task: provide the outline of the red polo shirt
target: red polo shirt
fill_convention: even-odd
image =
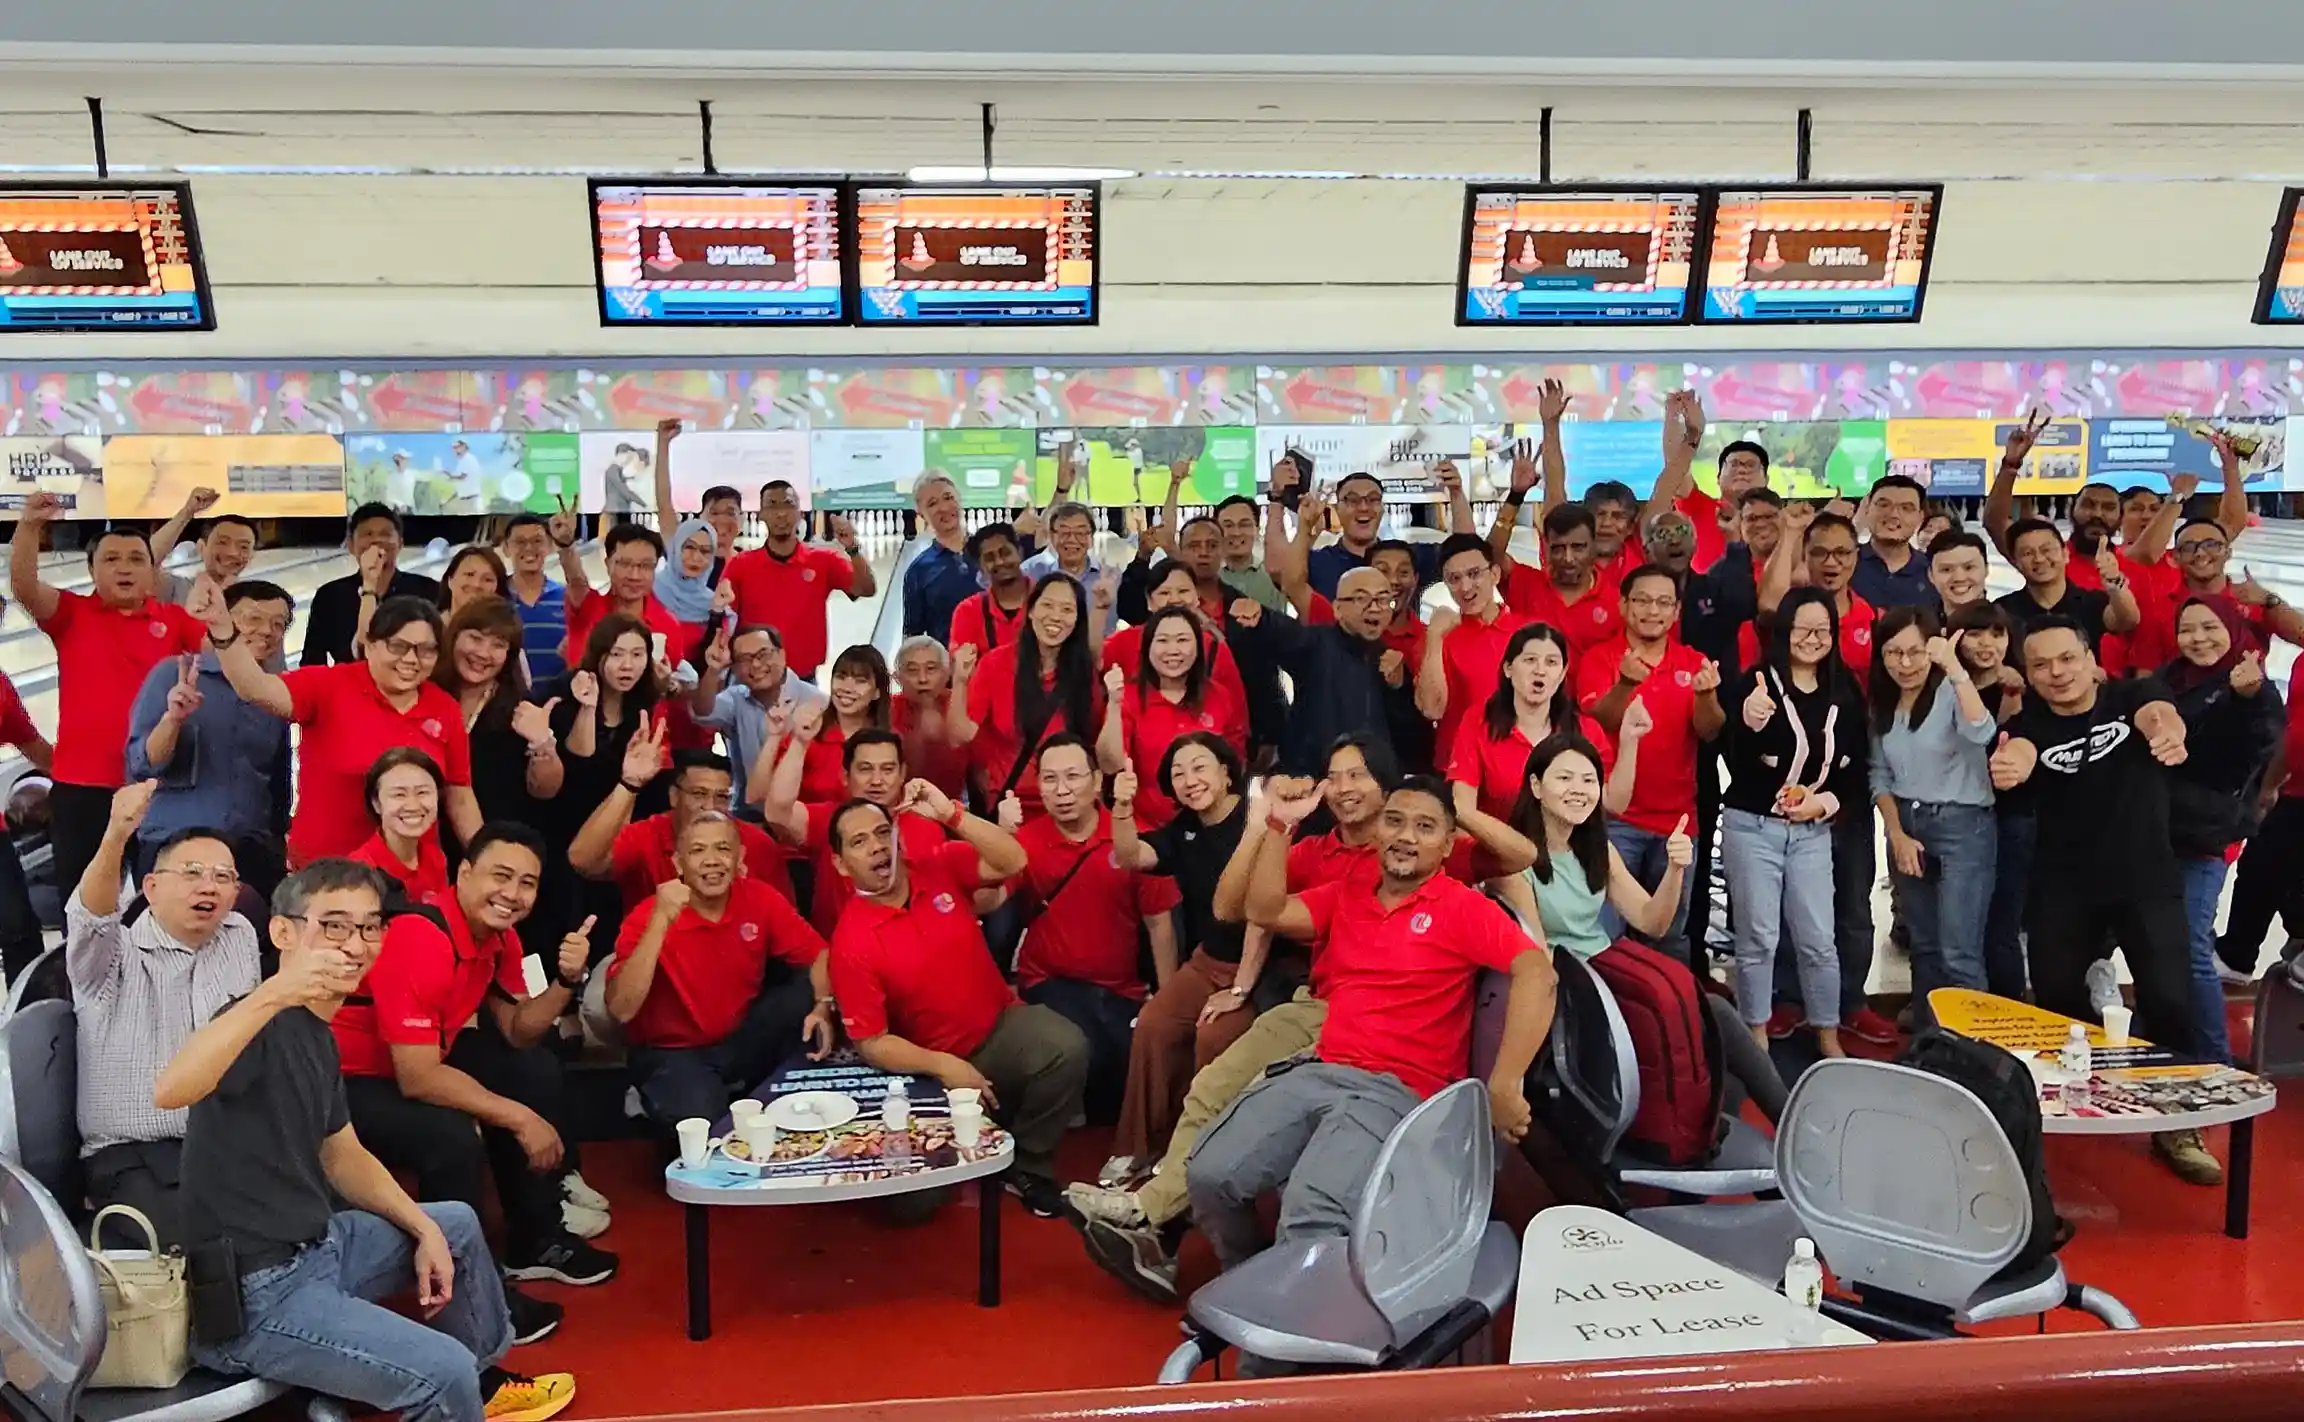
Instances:
[[[15,686],[4,673],[0,673],[0,745],[22,746],[43,738],[28,713]]]
[[[775,626],[783,638],[788,665],[805,679],[812,678],[828,656],[828,603],[832,592],[851,593],[855,579],[854,565],[844,553],[802,543],[788,558],[779,558],[764,547],[737,554],[723,569],[722,583],[733,589],[739,624],[763,623]]]
[[[1468,1075],[1475,985],[1479,969],[1508,971],[1518,955],[1535,947],[1509,916],[1475,890],[1445,875],[1433,876],[1388,910],[1369,887],[1327,882],[1296,895],[1312,917],[1328,1009],[1316,1051],[1323,1062],[1392,1075],[1423,1098]]]
[[[291,670],[282,676],[291,698],[290,720],[303,728],[297,751],[297,798],[288,838],[289,863],[299,866],[324,857],[348,854],[360,846],[376,829],[365,800],[365,777],[376,758],[388,749],[406,745],[424,750],[439,764],[448,787],[471,786],[470,743],[457,698],[430,681],[420,684],[413,705],[403,713],[387,701],[366,661]]]
[[[891,1032],[924,1049],[965,1057],[980,1048],[1015,997],[995,964],[973,910],[972,893],[980,886],[978,850],[964,842],[951,842],[925,858],[907,861],[909,896],[903,907],[892,907],[859,898],[848,905],[831,940],[830,976],[848,1035],[859,1042]]]
[[[675,840],[671,813],[651,815],[627,825],[616,837],[611,847],[612,875],[627,911],[651,901],[660,885],[679,876],[674,863]],[[737,826],[747,873],[791,903],[793,894],[782,850],[764,828],[751,822],[739,820]]]
[[[1526,766],[1534,747],[1516,724],[1500,739],[1490,738],[1483,713],[1475,712],[1460,724],[1448,762],[1448,780],[1476,787],[1482,812],[1499,819],[1507,819],[1526,784]],[[1611,772],[1617,755],[1614,741],[1591,715],[1579,716],[1577,730],[1600,751],[1603,782]]]
[[[1457,727],[1466,716],[1479,716],[1499,682],[1504,651],[1513,633],[1534,619],[1499,605],[1492,620],[1464,619],[1444,636],[1441,649],[1448,704],[1437,724],[1436,747],[1446,748],[1454,745]]]
[[[1183,735],[1209,730],[1226,739],[1245,759],[1247,727],[1244,706],[1222,685],[1212,682],[1203,685],[1200,709],[1194,711],[1158,693],[1145,694],[1132,680],[1123,694],[1122,709],[1124,740],[1141,782],[1136,803],[1138,826],[1147,832],[1169,822],[1177,807],[1158,787],[1158,768],[1169,747]]]
[[[965,792],[969,752],[967,747],[954,746],[944,739],[929,740],[920,734],[915,704],[899,691],[891,700],[891,729],[905,740],[906,769],[911,776],[928,780],[950,796],[959,797]]]
[[[1701,653],[1675,640],[1667,640],[1662,659],[1633,694],[1647,710],[1654,725],[1639,744],[1631,802],[1617,819],[1655,834],[1670,834],[1681,817],[1694,815],[1698,738],[1693,730],[1694,678],[1706,660]],[[1575,676],[1577,702],[1587,711],[1615,685],[1627,643],[1620,637],[1579,661]],[[1620,751],[1613,736],[1606,743],[1612,758]]]
[[[1849,592],[1850,610],[1839,618],[1838,652],[1844,665],[1854,674],[1860,687],[1867,684],[1873,653],[1873,625],[1877,617],[1877,611],[1859,595]],[[1747,622],[1739,629],[1738,644],[1740,668],[1747,671],[1757,666],[1762,658],[1757,623]]]
[[[503,933],[478,941],[453,895],[441,894],[426,902],[446,920],[447,932],[421,914],[404,913],[391,919],[377,958],[362,983],[362,995],[368,1000],[349,999],[330,1021],[346,1076],[393,1077],[391,1045],[436,1045],[444,1054],[456,1037],[475,1017],[492,985],[517,1002],[527,996],[521,944],[515,933]]]
[[[1016,979],[1023,988],[1053,978],[1089,983],[1138,1001],[1148,994],[1139,968],[1137,926],[1140,921],[1173,908],[1180,898],[1172,878],[1122,868],[1112,842],[1110,813],[1100,810],[1094,827],[1086,841],[1068,840],[1051,817],[1038,816],[1026,821],[1016,835],[1030,857],[1026,870],[1009,882],[1012,892],[1040,910],[1025,933],[1017,958]]]
[[[810,920],[826,937],[833,933],[845,908],[855,897],[853,883],[835,867],[828,833],[833,812],[848,798],[844,793],[839,800],[808,802],[804,805],[808,818],[806,849],[812,853],[814,869]],[[897,814],[896,825],[906,862],[915,863],[933,856],[951,842],[942,827],[914,813]]]
[[[1426,624],[1412,610],[1403,624],[1397,620],[1387,623],[1379,639],[1387,649],[1399,651],[1405,660],[1405,674],[1412,680],[1423,659],[1427,635]],[[1307,625],[1335,625],[1333,602],[1316,592],[1311,595],[1304,620]]]
[[[1017,645],[1010,643],[985,654],[969,681],[967,712],[979,728],[971,747],[973,764],[984,779],[987,792],[997,800],[1023,750],[1016,695]],[[1071,730],[1093,743],[1100,726],[1071,726],[1060,701],[1031,749],[1032,757],[1014,776],[1014,790],[1028,812],[1039,808],[1036,772],[1037,745],[1058,731]],[[1100,680],[1091,689],[1092,710],[1099,719],[1103,712],[1103,690]],[[1043,686],[1053,686],[1053,670],[1044,670]]]
[[[2183,575],[2173,558],[2165,555],[2157,562],[2143,563],[2116,547],[2115,557],[2141,613],[2139,628],[2129,633],[2105,632],[2098,660],[2108,676],[2119,677],[2132,669],[2145,672],[2156,671],[2159,664],[2136,658],[2131,649],[2137,636],[2146,635],[2143,626],[2155,617],[2163,600],[2175,594],[2171,608],[2181,608]],[[2066,581],[2073,586],[2095,591],[2104,591],[2102,576],[2093,558],[2086,557],[2075,551],[2067,540]],[[2173,614],[2171,610],[2168,646],[2173,647]]]
[[[136,608],[115,609],[88,594],[60,591],[55,612],[38,626],[54,644],[57,664],[58,730],[54,743],[52,778],[59,783],[113,789],[124,783],[125,749],[132,706],[152,666],[169,657],[202,651],[207,627],[179,606],[149,599]]]
[[[1011,612],[1000,607],[994,594],[987,590],[964,600],[954,611],[947,641],[947,648],[954,650],[963,645],[973,645],[983,652],[997,646],[1013,643],[1023,633],[1025,605],[1021,603]]]
[[[402,864],[386,843],[380,830],[347,856],[382,871],[400,884],[408,903],[419,903],[447,894],[450,887],[448,865],[435,830],[419,840],[417,865],[412,869]]]
[[[1221,685],[1232,694],[1239,706],[1247,705],[1244,683],[1228,644],[1221,636],[1204,630],[1202,636],[1202,654],[1207,667],[1207,678],[1211,683]],[[1118,666],[1132,682],[1139,673],[1143,627],[1131,624],[1116,631],[1103,643],[1102,666],[1107,669]],[[976,679],[980,680],[983,673],[979,670]]]
[[[1701,573],[1707,570],[1723,556],[1728,540],[1727,533],[1719,526],[1720,499],[1700,488],[1692,488],[1675,500],[1674,508],[1689,519],[1694,531],[1694,548],[1690,566],[1692,572]]]
[[[838,725],[836,716],[827,706],[824,723],[815,739],[808,743],[804,753],[802,780],[798,798],[803,801],[825,800],[836,803],[847,798],[844,758],[847,733]]]
[[[706,1048],[724,1042],[743,1020],[759,994],[767,961],[772,957],[804,972],[826,948],[823,938],[794,910],[787,897],[755,879],[736,879],[719,919],[707,919],[691,905],[670,926],[658,951],[655,972],[639,1012],[623,1028],[628,1043],[667,1049]],[[608,972],[612,980],[632,957],[656,909],[652,900],[633,907],[620,929]]]
[[[1603,576],[1597,576],[1592,587],[1573,601],[1566,601],[1546,573],[1538,566],[1513,563],[1506,580],[1503,599],[1511,608],[1529,620],[1543,622],[1563,632],[1577,661],[1590,649],[1622,634],[1622,626],[1618,592]]]

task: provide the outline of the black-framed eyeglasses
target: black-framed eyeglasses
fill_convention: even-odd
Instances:
[[[356,933],[365,943],[379,943],[386,930],[386,923],[381,919],[354,921],[337,918],[314,919],[305,915],[279,915],[295,921],[311,924],[318,928],[324,940],[332,944],[347,943]]]

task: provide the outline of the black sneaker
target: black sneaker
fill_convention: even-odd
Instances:
[[[1007,1192],[1017,1198],[1027,1213],[1042,1219],[1064,1218],[1070,1213],[1062,1191],[1050,1178],[1011,1174],[1006,1181]]]
[[[549,1335],[559,1327],[564,1317],[564,1306],[534,1298],[507,1284],[504,1292],[515,1345],[533,1343]]]
[[[1082,1229],[1084,1243],[1093,1262],[1131,1290],[1159,1303],[1172,1304],[1179,1300],[1177,1257],[1163,1231],[1155,1226],[1120,1227],[1099,1219],[1090,1219]]]
[[[504,1272],[508,1278],[523,1281],[550,1281],[579,1286],[600,1284],[613,1277],[618,1269],[617,1256],[569,1235],[560,1235],[534,1251],[515,1256],[507,1265]]]

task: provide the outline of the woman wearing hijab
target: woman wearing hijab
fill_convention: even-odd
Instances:
[[[2252,831],[2257,792],[2286,728],[2286,710],[2278,691],[2267,684],[2256,639],[2228,598],[2196,595],[2180,606],[2175,621],[2177,656],[2160,674],[2186,726],[2186,759],[2170,771],[2170,837],[2183,870],[2191,966],[2204,1051],[2219,1061],[2230,1056],[2223,990],[2217,969],[2215,919],[2225,879],[2242,840]]]
[[[700,517],[683,519],[675,529],[664,560],[658,567],[653,588],[656,599],[683,627],[696,630],[684,643],[695,650],[689,664],[700,674],[702,651],[725,620],[725,608],[712,581],[718,539],[711,525]],[[715,733],[695,725],[687,712],[685,696],[667,705],[667,746],[673,750],[709,748]],[[675,660],[681,659],[680,643],[671,650]]]

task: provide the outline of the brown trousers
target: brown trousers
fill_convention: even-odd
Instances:
[[[1148,1161],[1161,1155],[1175,1126],[1194,1074],[1220,1056],[1246,1031],[1255,1018],[1254,1008],[1244,1005],[1201,1027],[1197,1018],[1211,996],[1233,985],[1237,965],[1220,961],[1197,949],[1164,986],[1143,1005],[1132,1040],[1129,1070],[1111,1152]]]

